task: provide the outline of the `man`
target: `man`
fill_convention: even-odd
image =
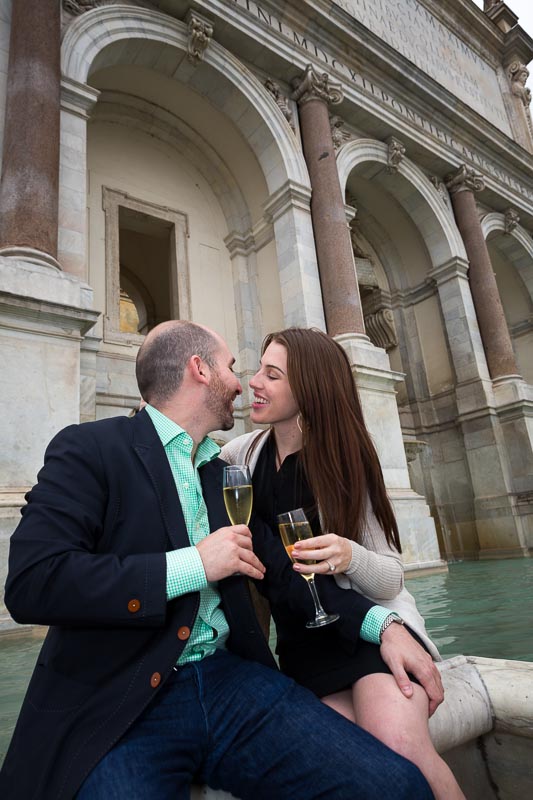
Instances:
[[[311,612],[308,588],[293,570],[277,538],[258,520],[252,520],[253,539],[247,526],[230,526],[224,509],[218,448],[206,435],[209,431],[233,427],[233,401],[242,390],[232,370],[234,359],[220,336],[193,323],[172,321],[158,326],[147,336],[136,362],[140,392],[149,405],[133,418],[121,417],[67,428],[53,439],[12,541],[5,600],[16,621],[52,625],[39,657],[0,778],[2,797],[95,800],[174,800],[188,797],[191,780],[199,780],[243,798],[430,798],[432,794],[418,770],[276,671],[272,656],[254,615],[246,579],[255,579],[272,599],[283,590],[303,624]],[[389,625],[383,636],[383,648],[402,682],[405,666],[422,680],[436,704],[442,691],[420,647],[404,643],[402,626]],[[328,607],[341,613],[340,628],[348,647],[355,647],[361,622],[372,604],[356,594],[329,587]]]

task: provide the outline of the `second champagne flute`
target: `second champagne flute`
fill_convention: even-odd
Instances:
[[[277,518],[281,537],[287,553],[293,562],[297,562],[293,554],[294,544],[298,541],[313,537],[313,533],[303,509],[299,508],[279,515]],[[314,580],[314,573],[306,574],[299,573],[307,582],[312,595],[315,607],[315,619],[306,623],[306,628],[317,628],[334,622],[339,619],[339,614],[327,614],[320,602]],[[311,565],[317,562],[299,559],[300,563]]]
[[[229,519],[233,525],[243,524],[248,525],[252,511],[253,493],[251,477],[248,465],[232,465],[224,467],[223,488],[223,497]]]

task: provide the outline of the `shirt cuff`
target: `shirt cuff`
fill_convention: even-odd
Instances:
[[[399,616],[389,609],[376,605],[369,609],[364,619],[360,629],[360,637],[366,641],[379,645],[381,644],[381,630],[385,619],[391,615]]]
[[[201,557],[196,547],[193,546],[166,552],[166,589],[167,601],[188,593],[204,589],[208,584]]]

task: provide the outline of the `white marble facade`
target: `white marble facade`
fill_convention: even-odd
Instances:
[[[366,416],[381,456],[387,483],[397,510],[408,567],[443,565],[445,556],[523,555],[533,547],[532,353],[533,349],[533,140],[524,133],[525,105],[508,75],[510,61],[527,62],[533,54],[533,43],[524,33],[505,33],[470,1],[403,0],[383,14],[386,4],[349,0],[314,4],[313,20],[307,3],[204,0],[195,4],[214,29],[204,50],[189,58],[188,2],[129,2],[63,4],[58,260],[63,271],[43,271],[6,256],[0,263],[2,373],[11,400],[2,424],[5,461],[0,488],[4,549],[23,491],[33,483],[46,439],[66,424],[129,412],[138,400],[133,368],[140,335],[113,334],[109,304],[121,254],[113,258],[104,193],[114,191],[154,216],[185,220],[181,277],[170,274],[178,311],[221,332],[235,351],[245,391],[236,416],[236,434],[249,428],[248,380],[256,368],[261,341],[268,331],[293,324],[325,327],[310,208],[311,188],[303,153],[291,83],[309,63],[343,85],[344,101],[335,110],[338,173],[354,222],[354,252],[365,315],[381,327],[380,348],[364,337],[342,337],[360,386]],[[522,378],[496,382],[490,379],[468,282],[468,261],[442,179],[462,162],[484,174],[486,186],[478,205]],[[0,0],[0,98],[5,94],[11,2]],[[27,420],[22,438],[14,434],[20,413]],[[370,51],[366,29],[378,37]]]

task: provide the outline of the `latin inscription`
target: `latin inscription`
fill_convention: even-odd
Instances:
[[[533,190],[519,181],[510,176],[493,163],[488,161],[476,152],[436,125],[428,118],[405,103],[399,101],[380,86],[366,77],[359,71],[345,64],[317,45],[308,35],[296,31],[253,0],[231,0],[234,4],[243,8],[250,12],[261,22],[283,35],[294,45],[303,49],[311,56],[328,66],[328,71],[332,70],[343,76],[347,81],[365,94],[379,101],[438,141],[442,142],[459,154],[473,166],[527,198],[533,201]],[[339,0],[339,5],[343,2],[355,2],[355,0]],[[398,0],[398,2],[407,2],[407,0]],[[380,0],[375,2],[380,5]],[[474,53],[473,57],[478,58]]]
[[[511,133],[505,111],[496,73],[492,67],[486,62],[460,38],[442,23],[418,0],[334,0],[335,4],[342,8],[439,83],[507,133]]]

